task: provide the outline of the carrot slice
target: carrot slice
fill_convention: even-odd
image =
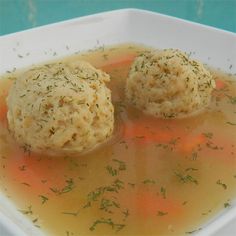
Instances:
[[[156,142],[167,142],[171,140],[172,136],[173,135],[169,132],[164,132],[155,128],[151,129],[151,128],[144,125],[140,123],[133,125],[126,125],[124,131],[124,135],[125,139],[138,139],[140,143],[149,144],[147,143]]]
[[[215,80],[216,85],[216,89],[219,90],[220,90],[226,87],[225,81],[224,83],[222,80],[218,79]]]
[[[21,153],[21,150],[15,151],[9,158],[8,167],[8,173],[12,178],[16,179],[19,183],[24,184],[29,186],[31,191],[38,194],[42,194],[53,195],[52,189],[62,189],[66,184],[66,179],[59,173],[63,173],[63,169],[65,168],[65,164],[59,162],[58,159],[41,158],[36,156],[32,154],[29,157],[27,154]]]
[[[179,145],[179,149],[181,152],[188,153],[193,151],[194,149],[195,148],[200,145],[206,142],[206,138],[203,134],[200,134],[196,135],[188,136],[184,138],[183,138],[180,144]]]
[[[119,67],[127,65],[132,63],[136,56],[135,54],[127,54],[127,55],[120,57],[119,57],[109,60],[109,63],[105,64],[102,67],[101,65],[101,69],[105,71],[109,71]]]
[[[135,201],[137,207],[137,211],[141,216],[145,218],[156,215],[161,214],[165,215],[169,217],[179,215],[181,212],[181,204],[178,203],[170,199],[165,199],[151,192],[146,192],[148,191],[137,194]]]
[[[201,144],[202,144],[206,141],[206,137],[202,134],[189,134],[185,131],[178,127],[177,123],[174,121],[168,121],[156,119],[156,121],[147,122],[143,121],[139,121],[131,124],[127,123],[124,128],[124,139],[129,140],[135,139],[139,143],[145,145],[152,143],[158,143],[169,144],[175,140],[178,140],[175,146],[177,151],[188,153],[192,151],[196,147]],[[168,123],[172,127],[169,129],[163,130],[163,127]],[[145,124],[149,124],[148,126]]]
[[[4,100],[0,98],[0,122],[5,121],[7,116],[7,112],[8,110],[6,104]]]
[[[170,218],[174,217],[179,216],[184,213],[183,212],[183,208],[181,202],[172,198],[166,197],[168,198],[164,198],[153,191],[152,190],[141,187],[135,191],[130,191],[127,198],[127,194],[123,194],[125,195],[119,197],[119,201],[122,202],[122,205],[128,206],[135,211],[135,214],[140,217],[144,219],[147,219],[151,217],[161,216],[165,216],[165,218]]]
[[[13,80],[8,80],[2,79],[0,82],[0,88],[1,86],[0,95],[0,122],[5,121],[7,116],[7,111],[8,109],[6,103],[6,98],[8,94],[10,88],[13,82],[11,81]]]

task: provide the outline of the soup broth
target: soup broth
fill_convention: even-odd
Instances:
[[[94,66],[107,72],[111,77],[111,81],[108,85],[112,92],[112,98],[115,109],[115,130],[112,138],[107,143],[84,155],[53,157],[32,153],[23,147],[19,147],[8,132],[6,114],[7,110],[5,100],[11,84],[20,72],[3,76],[0,80],[0,182],[1,192],[12,200],[20,212],[30,218],[35,227],[40,227],[45,234],[59,235],[180,235],[192,233],[200,230],[201,225],[225,208],[230,207],[233,200],[236,196],[236,80],[233,76],[217,71],[211,70],[216,81],[216,88],[213,93],[210,106],[200,114],[191,117],[180,119],[160,119],[149,116],[130,106],[125,101],[124,89],[130,66],[136,56],[150,48],[131,44],[124,44],[111,47],[97,49],[87,53],[74,55],[60,60],[66,62],[80,59],[88,61]]]

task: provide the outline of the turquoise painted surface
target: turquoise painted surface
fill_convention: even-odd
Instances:
[[[236,32],[236,0],[0,0],[0,35],[2,35],[30,28],[47,24],[72,18],[82,16],[99,12],[123,8],[137,8],[150,10],[169,15],[174,16],[212,26],[234,32]]]

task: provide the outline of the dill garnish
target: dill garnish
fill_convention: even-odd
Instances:
[[[209,132],[205,133],[202,134],[207,138],[212,139],[213,135],[213,133]]]
[[[24,214],[27,215],[32,215],[33,214],[32,207],[31,205],[26,208],[28,209],[22,210],[17,210]]]
[[[236,123],[228,122],[225,123],[231,125],[236,125]]]
[[[124,221],[130,214],[128,209],[124,210],[126,211],[122,211],[122,212],[124,216]]]
[[[125,224],[118,224],[113,222],[111,218],[105,219],[106,218],[102,218],[100,219],[95,221],[89,229],[91,230],[89,231],[94,231],[96,229],[97,225],[101,224],[105,224],[111,226],[113,230],[115,230],[117,232],[121,230],[125,227]]]
[[[146,184],[155,184],[157,182],[154,180],[150,179],[146,179],[141,183]]]
[[[177,177],[179,178],[180,182],[187,183],[193,183],[197,185],[198,183],[198,182],[193,176],[186,174],[188,175],[185,175],[179,172],[176,171],[174,172]]]
[[[47,201],[49,200],[46,196],[42,195],[39,195],[39,196],[41,199],[41,203],[43,204]]]
[[[60,212],[63,214],[68,215],[77,216],[79,213],[79,211],[75,212]]]
[[[54,188],[50,188],[51,191],[58,195],[60,195],[66,193],[67,193],[73,190],[75,186],[74,184],[74,180],[72,178],[68,178],[70,179],[66,180],[66,185],[61,189]]]
[[[168,214],[168,212],[166,212],[158,211],[157,214],[157,216],[164,216]]]
[[[113,163],[113,165],[117,165],[114,167],[110,165],[106,166],[106,169],[111,176],[115,176],[118,175],[119,172],[122,171],[126,170],[126,167],[125,162],[121,161],[117,159],[112,159]]]
[[[216,184],[220,185],[221,186],[226,190],[227,189],[227,185],[225,183],[221,183],[223,182],[219,179],[220,180],[217,180]]]
[[[196,232],[201,230],[203,228],[198,228],[198,229],[191,231],[185,232],[185,234],[192,234]]]
[[[100,207],[99,209],[102,210],[106,211],[104,212],[112,213],[111,207],[120,208],[120,204],[112,200],[103,198],[102,200],[101,198]]]
[[[231,204],[229,202],[225,202],[224,204],[224,208],[227,208],[231,206]]]
[[[166,199],[166,189],[163,187],[161,187],[160,191],[163,198]]]

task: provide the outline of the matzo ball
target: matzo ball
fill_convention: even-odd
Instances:
[[[184,53],[176,49],[164,49],[166,50],[151,51],[137,57],[133,63],[126,84],[126,96],[129,102],[146,113],[157,117],[168,118],[188,116],[204,108],[209,104],[211,97],[211,93],[215,85],[215,83],[209,71],[205,69],[202,63],[191,59]]]
[[[114,109],[111,100],[111,93],[104,83],[110,80],[109,75],[95,68],[88,63],[82,61],[78,61],[71,64],[59,63],[48,64],[31,69],[19,76],[10,90],[7,100],[8,110],[7,118],[10,130],[19,144],[33,151],[47,153],[51,155],[72,154],[90,150],[97,145],[107,140],[112,135],[114,124]]]

